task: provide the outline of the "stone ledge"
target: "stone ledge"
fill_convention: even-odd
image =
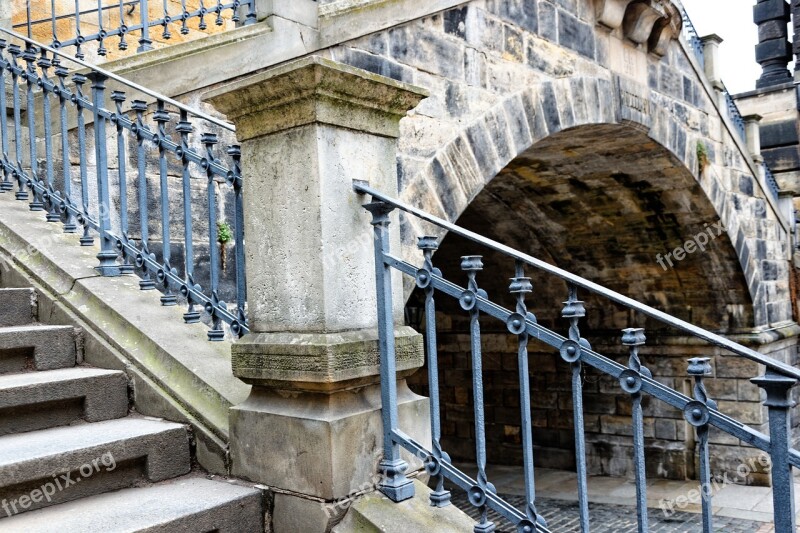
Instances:
[[[332,529],[332,533],[376,533],[415,532],[460,533],[472,531],[475,523],[470,517],[453,505],[442,508],[432,507],[429,502],[430,489],[419,480],[414,480],[415,497],[400,503],[394,503],[377,491],[367,495],[353,504],[342,522]]]
[[[364,386],[379,381],[379,354],[377,330],[370,329],[350,332],[330,333],[291,333],[287,332],[251,334],[244,337],[232,346],[232,363],[234,375],[248,383],[280,390],[331,391]],[[422,336],[409,327],[398,327],[395,332],[397,369],[400,376],[410,375],[423,365],[424,353]]]
[[[316,56],[311,56],[222,86],[207,93],[203,98],[237,124],[239,142],[313,123],[324,123],[390,137],[399,137],[398,120],[429,94],[425,89]]]

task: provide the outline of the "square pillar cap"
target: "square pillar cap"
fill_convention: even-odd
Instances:
[[[239,142],[314,123],[321,123],[394,138],[399,137],[399,121],[429,95],[425,89],[321,57],[312,55],[224,85],[205,94],[203,100],[210,103],[236,125]]]
[[[704,44],[711,43],[720,44],[725,40],[716,34],[710,34],[700,37],[700,41]]]
[[[764,117],[758,114],[752,114],[742,117],[745,122],[754,122],[759,123],[763,118]]]

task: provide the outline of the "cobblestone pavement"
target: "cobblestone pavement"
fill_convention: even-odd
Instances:
[[[590,503],[590,518],[593,533],[637,533],[636,512],[634,507]],[[564,533],[579,532],[578,515],[578,506],[575,502],[547,499],[537,499],[537,509],[545,518],[552,533]],[[666,518],[659,509],[649,509],[649,516],[650,533],[694,533],[702,531],[701,515],[692,513],[676,513]],[[715,517],[714,531],[723,531],[727,533],[758,533],[772,531],[772,524],[725,517]],[[453,503],[477,521],[480,512],[470,505],[463,494],[453,494]],[[489,517],[497,526],[496,533],[516,533],[516,529],[495,513],[490,511]],[[519,496],[501,496],[504,500],[518,508],[523,508],[525,504],[524,498]]]

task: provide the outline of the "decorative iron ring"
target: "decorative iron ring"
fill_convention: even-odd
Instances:
[[[234,186],[234,185],[236,181],[236,174],[232,171],[228,171],[226,175],[226,183],[230,186]]]
[[[50,44],[51,48],[57,49],[61,48],[61,42],[57,40],[55,40]]]
[[[523,533],[535,533],[535,526],[533,522],[527,519],[523,519],[517,524],[517,528],[518,532]]]
[[[522,314],[518,313],[514,313],[509,316],[506,322],[509,332],[516,335],[519,335],[525,332],[527,328],[526,319]]]
[[[417,270],[415,277],[417,287],[423,289],[427,288],[430,285],[432,277],[431,276],[431,272],[426,269],[422,268]]]
[[[163,267],[157,270],[156,276],[159,283],[164,283],[167,278],[167,274]]]
[[[208,170],[210,164],[207,158],[202,158],[199,163],[200,167],[204,170]]]
[[[701,402],[697,401],[689,401],[684,409],[684,416],[689,424],[696,427],[700,427],[708,424],[710,417],[710,413],[707,406]]]
[[[241,323],[237,320],[233,320],[230,325],[230,328],[233,334],[237,336],[240,336],[243,330],[242,329]]]
[[[630,394],[636,394],[640,392],[643,384],[641,374],[631,369],[626,369],[621,374],[619,380],[621,388],[626,392]]]
[[[81,45],[85,43],[86,42],[85,37],[81,36],[83,35],[78,35],[76,38],[76,43],[79,45]]]
[[[459,298],[459,302],[463,310],[470,311],[475,308],[477,301],[477,295],[473,291],[469,290],[465,290]]]
[[[108,34],[106,30],[101,30],[98,34],[97,40],[100,41],[104,40],[107,36]]]
[[[140,252],[136,254],[135,259],[135,263],[138,268],[143,268],[145,264],[145,260],[144,255]]]
[[[438,476],[441,470],[441,465],[438,459],[432,455],[429,455],[425,461],[425,466],[427,473],[431,476]]]
[[[560,354],[563,360],[567,362],[572,363],[577,362],[581,357],[582,353],[582,349],[579,343],[572,340],[565,340],[562,344],[560,348]]]
[[[486,502],[487,498],[485,490],[481,487],[477,485],[473,485],[468,491],[468,498],[471,504],[476,507],[482,507]]]
[[[122,25],[119,27],[119,31],[121,35],[125,35],[128,31],[128,27],[126,25]]]
[[[206,302],[204,306],[205,312],[212,316],[215,316],[216,314],[214,311],[214,305],[210,302]]]

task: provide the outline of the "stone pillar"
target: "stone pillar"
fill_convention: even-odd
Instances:
[[[363,180],[388,193],[397,194],[396,153],[400,119],[426,95],[421,89],[315,56],[308,57],[232,83],[210,93],[205,98],[237,125],[237,137],[242,146],[249,333],[232,347],[233,374],[254,386],[249,400],[230,411],[232,473],[294,494],[276,494],[273,521],[276,531],[325,531],[334,514],[319,501],[331,502],[370,488],[375,481],[382,443],[373,231],[364,201],[352,191],[353,180]],[[423,442],[430,442],[428,400],[412,394],[404,379],[423,364],[422,336],[402,324],[402,287],[399,275],[392,279],[396,301],[394,310],[397,351],[399,417],[402,429]],[[399,215],[392,215],[392,248],[399,251]]]
[[[703,48],[705,73],[707,78],[715,89],[722,89],[721,72],[719,54],[719,45],[723,42],[722,38],[715,34],[711,34],[700,38]]]
[[[763,158],[761,154],[760,127],[762,116],[756,114],[743,117],[745,124],[745,132],[747,148],[749,153],[756,162],[763,162]]]
[[[794,81],[787,67],[792,57],[792,51],[787,34],[787,26],[790,21],[790,7],[786,0],[758,0],[754,8],[754,21],[758,27],[759,43],[756,47],[756,61],[762,66],[763,72],[756,84],[757,88],[769,87]]]

